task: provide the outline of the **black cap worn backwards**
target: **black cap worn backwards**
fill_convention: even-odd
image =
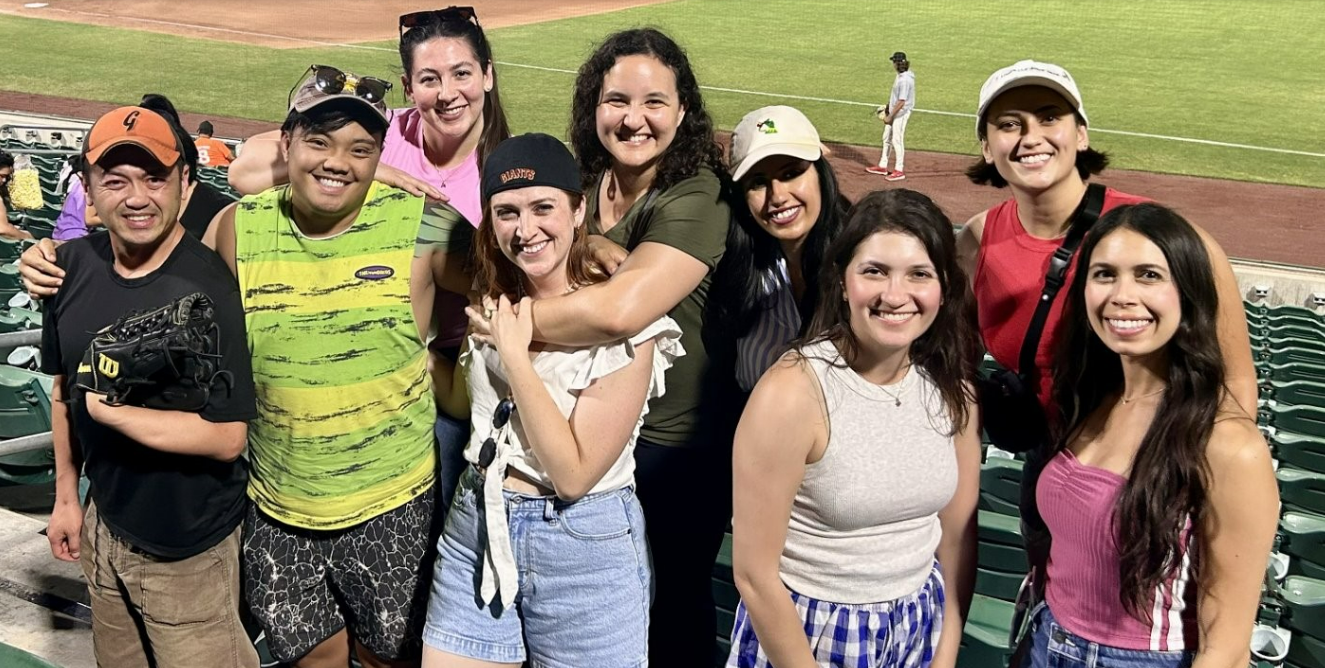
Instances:
[[[908,59],[905,53],[900,51],[892,54],[890,60],[895,62],[900,61],[904,61]]]
[[[500,143],[484,161],[481,188],[482,198],[486,204],[493,195],[506,190],[536,186],[551,186],[577,195],[582,192],[579,169],[571,153],[561,141],[549,135],[540,133],[530,133],[509,138]]]

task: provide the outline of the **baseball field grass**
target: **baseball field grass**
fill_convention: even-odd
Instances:
[[[1114,166],[1151,171],[1325,187],[1325,157],[1128,135],[1113,130],[1325,155],[1325,91],[1316,57],[1325,50],[1325,16],[1316,0],[1250,3],[1231,0],[1083,0],[1049,0],[1014,8],[1006,3],[930,0],[882,3],[841,0],[680,0],[672,3],[489,31],[499,65],[502,96],[515,129],[565,135],[573,73],[599,40],[614,30],[647,24],[667,31],[687,48],[718,126],[730,129],[745,112],[766,104],[789,103],[807,112],[827,141],[876,144],[881,127],[870,112],[885,99],[894,74],[885,58],[895,50],[908,53],[917,79],[917,112],[908,127],[908,148],[970,154],[978,152],[972,118],[980,85],[991,71],[1022,58],[1049,60],[1069,68],[1081,86],[1093,129],[1092,143],[1113,155]],[[0,65],[0,89],[129,103],[146,91],[164,92],[184,110],[271,120],[282,118],[286,94],[303,69],[315,61],[398,80],[400,67],[393,43],[280,49],[0,15],[0,44],[10,44]]]

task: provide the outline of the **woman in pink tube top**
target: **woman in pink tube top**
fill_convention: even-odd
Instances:
[[[1110,210],[1083,243],[1068,299],[1053,385],[1055,405],[1066,428],[1035,489],[1035,500],[1052,537],[1047,565],[1043,565],[1044,602],[1033,612],[1028,654],[1021,666],[1222,667],[1246,666],[1260,587],[1276,526],[1278,497],[1269,451],[1253,420],[1230,395],[1215,330],[1218,302],[1211,263],[1198,233],[1172,210],[1153,204],[1135,204]]]

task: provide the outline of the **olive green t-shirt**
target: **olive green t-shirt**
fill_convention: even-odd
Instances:
[[[640,436],[651,442],[671,446],[730,446],[730,429],[735,422],[730,403],[736,394],[734,378],[734,338],[704,328],[704,315],[714,272],[724,252],[730,217],[730,208],[722,196],[721,180],[710,170],[702,167],[700,173],[658,193],[650,202],[647,194],[641,197],[612,229],[603,234],[599,223],[598,186],[586,193],[590,231],[604,236],[631,251],[644,242],[660,243],[677,249],[703,262],[709,271],[697,288],[667,313],[681,328],[685,353],[665,374],[665,394],[651,402]]]

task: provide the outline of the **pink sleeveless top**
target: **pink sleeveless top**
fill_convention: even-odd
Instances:
[[[477,151],[473,152],[463,163],[452,169],[441,171],[428,160],[425,152],[421,118],[418,109],[411,108],[392,110],[392,120],[386,136],[381,162],[401,170],[440,189],[449,199],[449,204],[456,208],[476,229],[481,221],[480,176]],[[468,322],[463,310],[467,303],[464,296],[448,294],[438,294],[435,310],[439,318],[437,338],[433,341],[433,347],[458,346],[463,338]]]
[[[1115,505],[1127,479],[1110,471],[1082,464],[1069,450],[1054,456],[1042,473],[1035,492],[1039,510],[1053,537],[1047,571],[1046,599],[1059,625],[1089,641],[1116,648],[1154,651],[1197,650],[1198,642],[1196,611],[1196,585],[1189,580],[1189,562],[1185,547],[1180,569],[1157,589],[1150,611],[1151,622],[1128,615],[1120,601],[1119,553],[1116,542]],[[1182,538],[1184,546],[1190,537],[1190,525]]]

